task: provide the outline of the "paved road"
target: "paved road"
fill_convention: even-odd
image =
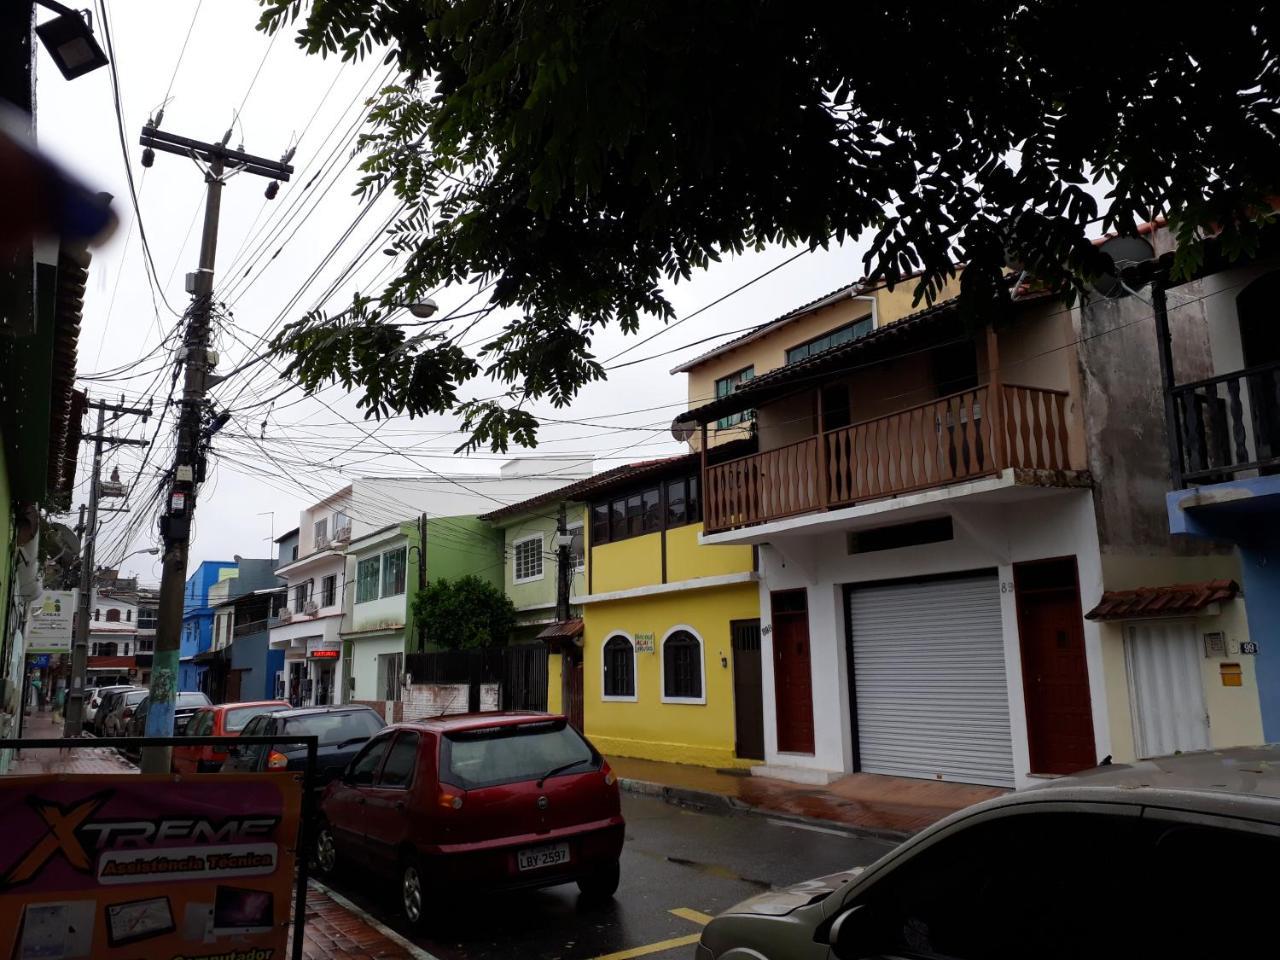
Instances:
[[[483,906],[452,917],[415,936],[399,917],[389,885],[357,873],[336,879],[329,885],[440,960],[480,960],[517,957],[545,960],[585,960],[621,953],[626,957],[651,956],[659,960],[692,956],[692,944],[706,915],[712,915],[759,891],[871,862],[891,847],[884,842],[805,828],[750,815],[727,816],[699,813],[671,806],[658,799],[624,794],[623,805],[629,828],[622,861],[622,883],[613,904],[593,908],[579,906],[576,886],[487,898]]]

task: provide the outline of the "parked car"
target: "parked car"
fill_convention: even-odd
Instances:
[[[174,736],[182,736],[190,717],[198,709],[212,704],[205,693],[197,691],[181,691],[176,694],[174,714]],[[134,709],[129,728],[122,735],[134,737],[141,737],[145,735],[146,721],[151,702],[148,696]]]
[[[108,696],[101,711],[103,715],[102,735],[106,737],[130,736],[130,724],[139,704],[149,696],[146,688],[137,687],[135,688],[126,688]]]
[[[317,798],[325,785],[341,773],[366,742],[386,725],[381,716],[369,707],[352,705],[332,705],[310,708],[291,708],[256,716],[241,730],[240,736],[317,736],[318,744],[314,788]],[[306,768],[307,752],[304,745],[282,741],[279,745],[253,745],[232,747],[223,771],[251,772],[292,770],[301,771]]]
[[[424,923],[441,894],[577,883],[585,897],[609,899],[617,889],[624,827],[616,778],[598,751],[561,716],[536,713],[479,713],[393,725],[369,742],[324,794],[314,856],[320,873],[333,873],[341,862],[369,864],[394,882],[406,920],[415,925]]]
[[[101,726],[98,720],[98,713],[107,694],[136,688],[131,684],[87,688],[85,692],[85,698],[82,716],[82,726],[97,735],[101,736]]]
[[[1204,904],[1205,884],[1251,875],[1250,892],[1268,900],[1280,892],[1274,871],[1259,867],[1280,858],[1280,746],[1185,754],[1127,765],[1110,765],[970,807],[917,835],[869,867],[758,895],[724,912],[704,928],[696,960],[801,958],[849,960],[883,956],[1060,960],[1107,957],[1257,957],[1275,954],[1274,930],[1267,923],[1222,923],[1222,914]]]
[[[185,726],[185,735],[189,737],[204,737],[237,736],[251,719],[261,714],[289,708],[288,701],[275,700],[233,703],[197,708]],[[176,747],[172,752],[172,770],[179,773],[216,772],[221,769],[227,758],[226,749],[209,746]]]

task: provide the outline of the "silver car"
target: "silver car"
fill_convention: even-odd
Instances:
[[[1269,913],[1280,892],[1280,750],[1280,746],[1213,751],[1103,767],[970,807],[927,829],[870,866],[751,898],[709,922],[697,947],[696,960],[859,960],[884,957],[1019,960],[1064,960],[1087,957],[1234,958],[1276,956],[1280,939]]]

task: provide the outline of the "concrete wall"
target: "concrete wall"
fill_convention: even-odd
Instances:
[[[403,633],[397,635],[354,640],[351,641],[352,658],[352,673],[355,683],[352,698],[356,700],[371,701],[383,699],[384,691],[378,688],[378,657],[387,654],[404,653],[405,646]]]
[[[475,516],[449,516],[428,519],[427,573],[430,579],[458,579],[464,576],[475,576],[499,588],[503,587],[503,533]]]
[[[555,553],[554,540],[557,526],[558,506],[550,505],[542,513],[516,520],[502,530],[506,554],[503,571],[503,587],[517,609],[553,607],[556,601],[556,564],[549,558],[544,558],[544,574],[541,579],[518,584],[514,582],[514,544],[525,537],[541,534],[546,551]],[[587,507],[581,504],[570,504],[566,514],[570,531],[581,530],[585,534],[587,519]],[[579,595],[587,592],[585,567],[574,573],[571,595]]]
[[[662,583],[662,533],[654,533],[591,547],[591,592],[595,594],[635,588],[649,585]]]

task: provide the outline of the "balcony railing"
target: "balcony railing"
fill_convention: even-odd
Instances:
[[[1183,484],[1204,484],[1237,479],[1240,475],[1267,472],[1280,467],[1280,363],[1272,363],[1177,386],[1172,389],[1175,421],[1176,458],[1181,461]]]
[[[262,619],[235,626],[233,633],[234,637],[242,637],[267,630],[272,623],[266,619]]]
[[[1000,418],[989,415],[987,386],[961,392],[884,416],[829,431],[780,448],[707,467],[705,479],[705,524],[708,533],[989,476],[1007,468],[1063,470],[1071,467],[1066,391],[1002,384]]]

